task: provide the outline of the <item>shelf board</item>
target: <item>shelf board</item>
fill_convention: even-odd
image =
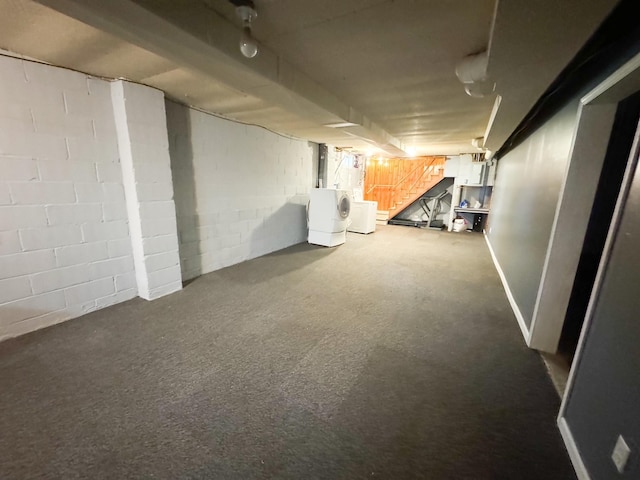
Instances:
[[[491,211],[490,210],[489,208],[469,208],[455,207],[453,212],[460,213],[478,213],[487,214]]]

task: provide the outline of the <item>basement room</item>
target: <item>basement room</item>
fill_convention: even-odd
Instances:
[[[640,250],[640,26],[633,0],[455,0],[0,0],[0,479],[340,479],[597,480],[640,479]]]

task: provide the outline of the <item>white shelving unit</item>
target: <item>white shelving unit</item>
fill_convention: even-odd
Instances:
[[[458,214],[476,215],[477,214],[488,215],[492,188],[494,183],[496,166],[495,161],[474,161],[474,156],[470,154],[447,158],[445,165],[445,176],[454,178],[454,185],[452,195],[452,208],[449,213],[448,230],[453,231],[453,221]],[[469,208],[459,208],[460,202],[466,198],[469,202]],[[479,207],[475,202],[480,202]]]

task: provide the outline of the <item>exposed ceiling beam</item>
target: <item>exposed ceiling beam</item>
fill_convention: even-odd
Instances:
[[[264,46],[260,46],[260,54],[252,59],[245,59],[238,50],[239,27],[214,13],[186,31],[129,0],[36,0],[37,2],[61,13],[174,62],[179,65],[209,76],[236,89],[281,107],[293,113],[313,118],[322,125],[344,122],[354,123],[355,127],[344,130],[344,134],[358,137],[393,155],[406,155],[402,142],[360,112],[348,105],[281,57]]]
[[[489,53],[488,74],[497,81],[496,92],[502,97],[495,104],[485,136],[484,146],[493,152],[499,149],[536,102],[616,4],[618,0],[589,0],[588,5],[582,0],[537,0],[533,2],[498,1],[492,29]]]

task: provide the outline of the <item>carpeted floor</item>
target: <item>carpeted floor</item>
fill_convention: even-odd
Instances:
[[[158,479],[491,479],[546,480],[575,478],[555,423],[560,402],[539,355],[526,348],[481,234],[451,233],[387,226],[368,236],[349,234],[348,243],[332,250],[303,244],[195,279],[183,291],[150,303],[137,299],[0,345],[0,479],[34,478],[85,479],[153,478]]]

